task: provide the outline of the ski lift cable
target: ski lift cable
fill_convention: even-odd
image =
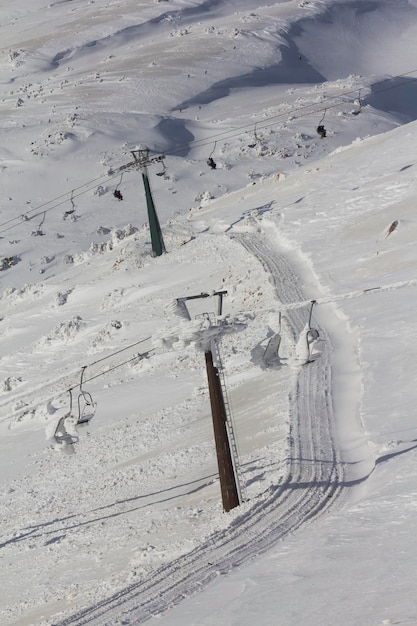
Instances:
[[[152,337],[150,336],[133,343],[110,354],[97,360],[82,367],[82,373],[83,375],[86,369],[98,364],[119,354],[151,339]],[[70,388],[71,390],[82,386],[80,385],[76,385]],[[81,383],[89,381],[84,381],[82,376]],[[110,371],[109,369],[105,372]]]
[[[83,367],[91,367],[123,352],[149,340],[153,337],[150,336],[148,337],[140,340],[123,348],[119,349],[119,350],[99,359]]]
[[[235,133],[231,136],[235,136],[237,131],[249,128],[253,124],[246,124],[228,131],[223,131],[203,140],[199,140],[181,145],[167,153],[172,155],[186,148],[195,147],[200,147],[211,144],[214,137],[229,136],[229,133]],[[303,105],[282,113],[267,117],[265,121],[275,120],[276,119],[286,117],[293,112],[297,112],[319,106],[316,102],[308,105]],[[342,91],[332,96],[326,95],[324,100],[334,100],[341,97],[355,94],[357,90]],[[413,78],[408,81],[399,85],[392,85],[388,87],[382,88],[374,92],[376,94],[389,90],[400,88],[416,80]],[[115,177],[104,174],[94,179],[93,179],[74,189],[76,191],[87,185],[94,183],[102,178],[107,178],[107,180],[111,180]],[[37,210],[56,200],[67,195],[68,192],[37,207],[32,210]],[[396,76],[400,78],[417,73],[417,68]],[[330,105],[325,110],[340,105],[340,102]],[[382,84],[391,80],[392,78],[387,78],[380,82]],[[266,128],[272,124],[266,124],[261,127]],[[260,125],[262,121],[258,120],[255,125]],[[116,169],[121,170],[122,166]],[[360,91],[365,88],[361,87]],[[4,225],[0,223],[0,227]]]
[[[57,203],[46,210],[49,211],[58,207],[67,202],[68,193],[71,193],[71,200],[85,193],[87,193],[96,186],[98,181],[107,182],[120,175],[120,169],[126,166],[119,166],[113,175],[103,174],[77,187],[72,190],[43,203],[24,213],[24,215],[29,215],[45,207],[54,202]],[[248,129],[253,124],[246,124],[230,130],[220,132],[206,139],[196,141],[181,145],[166,154],[174,155],[186,149],[192,148],[203,147],[212,143],[213,138],[232,138],[241,134],[241,130]],[[308,105],[304,105],[283,113],[268,117],[263,121],[268,121],[286,117],[292,112],[296,112],[315,107],[317,107],[316,103]],[[0,224],[0,228],[10,223],[21,219],[22,215],[20,215],[10,219]],[[343,92],[326,98],[332,100],[344,95],[355,93],[355,91]],[[79,193],[74,193],[87,186],[89,188]],[[274,124],[263,124],[262,128],[266,128]],[[262,121],[257,121],[256,125],[262,124]],[[341,103],[338,103],[332,106],[337,106]],[[0,231],[4,232],[10,228]],[[400,87],[397,85],[391,88]],[[62,199],[62,202],[56,202]],[[417,72],[417,69],[413,71]]]
[[[333,296],[327,296],[314,300],[309,300],[285,304],[279,308],[279,323],[281,328],[281,318],[282,312],[301,308],[310,307],[309,312],[309,325],[311,322],[311,316],[314,305],[329,304],[339,301],[364,296],[369,292],[373,293],[378,292],[390,291],[394,288],[397,289],[407,287],[417,287],[417,279],[399,283],[377,286],[375,287],[342,294],[337,294]],[[82,381],[83,384],[90,382],[115,370],[137,359],[137,354],[135,356],[89,378]],[[149,337],[115,352],[84,367],[85,369],[103,361],[106,359],[116,355],[125,350],[145,341],[151,337]],[[70,395],[70,407],[72,407],[72,391],[80,387],[80,383],[71,387],[66,390]],[[256,309],[257,312],[276,312],[276,308],[270,309]],[[246,311],[240,311],[239,314],[248,313],[253,314],[253,309]],[[156,350],[151,348],[147,353],[151,353]]]
[[[217,140],[221,138],[225,140],[240,136],[250,125],[245,124],[245,125],[213,135],[209,138],[202,140],[197,140],[188,144],[184,144],[166,153],[169,155],[174,155],[179,154],[185,150],[201,148],[211,144],[214,136]],[[319,104],[315,102],[314,104],[308,105],[266,118],[263,124],[263,120],[258,122],[258,129],[262,123],[261,129],[265,129],[275,125],[277,119],[287,118],[292,113],[300,111],[308,108],[313,110],[311,110],[296,116],[295,119],[299,119],[302,117],[306,117],[314,114]],[[340,106],[340,102],[336,103],[327,107],[328,108],[334,108]]]
[[[251,128],[252,124],[244,124],[228,131],[224,131],[215,134],[205,139],[199,140],[178,146],[165,154],[174,155],[188,149],[192,148],[203,147],[210,144],[214,138],[222,138],[226,139],[234,137],[242,133],[238,131]],[[273,120],[281,119],[302,111],[308,110],[307,112],[297,116],[297,119],[303,117],[314,114],[315,110],[309,111],[309,109],[318,108],[319,103],[313,103],[293,108],[285,112],[270,116],[257,122],[258,126],[264,122],[269,122]],[[357,89],[342,91],[332,96],[326,95],[324,99],[326,101],[340,100],[341,97],[352,96],[357,93]],[[398,89],[416,80],[413,78],[399,85],[393,85],[373,91],[376,95],[387,90]],[[416,73],[417,69],[415,69],[397,76],[399,78],[407,76]],[[340,106],[340,101],[333,104],[329,104],[325,110]],[[264,123],[261,128],[267,128],[275,123]],[[381,84],[392,80],[392,78],[388,78],[381,82]]]
[[[246,124],[239,127],[213,135],[209,138],[180,145],[165,154],[175,155],[191,148],[203,147],[212,143],[214,138],[232,138],[241,134],[241,130],[248,129],[253,124]],[[28,215],[45,207],[52,203],[57,203],[45,211],[52,210],[64,204],[68,201],[67,197],[69,192],[64,193],[36,207],[25,213],[10,219],[0,224],[0,228],[18,220],[24,215]],[[77,187],[72,190],[73,198],[91,191],[93,183],[97,184],[100,180],[103,182],[111,181],[120,174],[120,169],[126,166],[120,166],[114,175],[103,174]],[[275,124],[270,120],[276,120],[298,112],[318,106],[318,102],[313,104],[301,106],[282,113],[267,117],[264,121],[271,123],[263,124],[262,128],[267,128]],[[385,91],[401,88],[416,80],[413,78],[399,85],[393,85],[376,90],[374,93],[376,95]],[[333,96],[325,96],[326,101],[333,100],[346,96],[353,95],[358,90],[343,91]],[[402,78],[417,73],[417,68],[401,74],[397,75],[396,78]],[[298,118],[313,114],[315,111],[309,111],[298,116]],[[340,101],[332,105],[328,105],[326,110],[340,105]],[[2,233],[14,228],[17,224],[13,225],[0,231]],[[74,195],[74,192],[84,188],[89,185],[89,188],[79,193]],[[392,77],[382,80],[381,84],[392,80]],[[62,198],[66,198],[60,202],[56,202]],[[263,122],[258,120],[257,125]]]
[[[228,139],[241,135],[242,130],[250,126],[246,124],[231,130],[222,132],[203,140],[197,140],[188,144],[183,144],[165,154],[174,155],[181,152],[186,149],[203,147],[211,144],[213,137]],[[117,168],[118,172],[110,176],[104,175],[80,186],[71,191],[71,203],[74,198],[89,192],[94,187],[86,189],[74,195],[74,191],[82,188],[107,176],[106,181],[109,181],[120,175],[120,170],[124,165]],[[33,212],[37,211],[57,200],[67,196],[69,192],[66,193],[42,204],[23,214],[28,215]],[[279,118],[288,117],[292,110],[269,117],[265,121],[275,120]],[[317,108],[318,104],[314,103],[310,105],[304,105],[293,110],[296,112],[315,107]],[[66,203],[69,199],[65,199],[48,208],[45,212],[48,212]],[[0,228],[8,224],[16,221],[22,218],[22,214],[0,224]],[[14,228],[20,224],[12,224],[12,225],[0,231],[2,233]],[[313,114],[314,110],[299,115],[296,119]],[[262,128],[266,128],[275,125],[275,121],[263,125]],[[340,102],[336,103],[327,107],[327,109],[339,106]],[[342,92],[342,95],[347,95],[354,92]],[[330,99],[334,99],[341,96],[331,96]],[[39,215],[39,213],[35,213],[30,219]]]
[[[125,351],[133,348],[140,344],[150,340],[152,337],[150,336],[145,338],[131,344],[109,354],[97,360],[86,365],[82,366],[83,371],[86,369],[98,364],[119,354]],[[77,385],[71,388],[72,389],[76,388],[80,385]],[[82,381],[85,382],[87,381]]]
[[[35,211],[38,211],[42,208],[48,206],[48,205],[61,199],[61,198],[67,198],[67,197],[69,193],[74,194],[74,192],[79,190],[88,185],[89,186],[99,180],[108,176],[107,174],[102,174],[102,175],[83,184],[52,199],[47,201],[25,213],[26,216]],[[21,218],[23,215],[19,215],[4,222],[0,223],[0,227],[4,226],[11,222]],[[65,199],[62,203],[67,202],[67,199]],[[77,194],[75,197],[82,194]],[[86,192],[91,190],[89,188]]]
[[[66,204],[68,200],[70,201],[73,208],[75,208],[74,199],[93,190],[97,184],[92,185],[98,179],[94,179],[88,183],[63,194],[32,209],[24,213],[14,217],[0,224],[0,228],[9,224],[11,225],[0,230],[1,234],[25,222],[20,222],[16,224],[11,223],[23,219],[21,218],[34,213],[29,219],[37,217],[43,213],[47,213]],[[108,177],[101,182],[109,182],[115,178],[119,177],[120,173],[118,172],[110,176],[104,175],[100,178]],[[92,186],[78,193],[74,193],[77,189],[81,189],[89,184]],[[46,206],[59,199],[60,201],[46,209],[41,210]],[[68,198],[68,194],[71,194],[69,200]],[[60,199],[65,197],[65,199]]]
[[[316,300],[308,300],[284,304],[279,307],[279,313],[309,307],[312,312],[312,305],[332,304],[336,302],[348,300],[369,295],[370,294],[380,293],[408,287],[417,287],[417,279],[391,284],[376,286],[342,294],[336,294],[333,296],[325,296]],[[237,313],[240,315],[247,315],[255,313],[276,313],[277,307],[271,308],[259,308],[247,310],[241,310]]]
[[[136,360],[138,357],[136,354],[135,356],[112,367],[93,376],[89,378],[82,381],[82,385],[83,384],[90,382],[100,377],[110,373],[118,368],[131,362]],[[72,392],[75,389],[80,388],[80,383],[67,389],[68,392]],[[152,350],[147,351],[147,354],[151,353],[155,351],[155,349],[150,349]]]

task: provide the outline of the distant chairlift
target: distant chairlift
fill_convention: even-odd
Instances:
[[[309,356],[307,363],[311,363],[314,359],[312,357],[312,349],[316,341],[320,338],[319,333],[317,329],[311,327],[311,323],[313,307],[317,300],[312,300],[311,303],[310,314],[309,312],[308,328],[306,334],[307,347]]]
[[[325,138],[326,136],[327,132],[323,124],[324,118],[325,118],[326,110],[325,110],[317,128],[317,132],[318,134],[321,138]]]
[[[122,182],[123,176],[123,171],[120,178],[120,180],[113,193],[114,197],[120,201],[124,200],[123,199],[123,196],[119,188]]]
[[[207,161],[206,160],[208,166],[212,169],[216,169],[217,165],[213,159],[212,156],[215,150],[216,146],[216,142],[215,141],[213,149],[208,158]]]
[[[257,121],[254,126],[254,133],[253,131],[254,138],[254,142],[253,142],[249,144],[248,145],[249,148],[254,148],[261,143],[261,141],[256,131],[257,123]]]
[[[31,236],[44,236],[45,234],[45,233],[42,229],[42,225],[44,224],[46,216],[46,211],[44,211],[43,214],[43,216],[39,225],[36,230],[31,233]]]
[[[73,189],[71,192],[70,203],[71,201],[71,209],[68,210],[64,212],[63,216],[63,220],[65,220],[69,217],[74,220],[75,218],[75,213],[76,209],[75,204],[73,199],[74,191]]]
[[[156,175],[160,177],[165,176],[166,170],[167,169],[165,163],[164,158],[165,160],[165,155],[161,155],[157,160],[161,162],[163,168],[162,171],[156,173]]]
[[[361,93],[361,89],[359,89],[359,94],[357,99],[355,100],[354,104],[359,107],[357,109],[352,111],[352,115],[354,115],[356,116],[360,114],[362,108]]]

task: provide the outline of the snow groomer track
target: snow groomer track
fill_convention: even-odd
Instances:
[[[319,328],[319,332],[324,341],[323,353],[319,359],[298,367],[294,388],[290,390],[290,431],[286,478],[280,485],[269,489],[264,498],[237,519],[226,529],[211,536],[209,540],[191,552],[161,567],[146,579],[134,584],[98,603],[60,621],[54,622],[55,626],[80,626],[84,624],[108,626],[120,623],[139,624],[179,603],[185,597],[194,594],[216,577],[266,551],[275,543],[332,507],[342,492],[343,470],[332,434],[333,411],[331,385],[330,341],[325,329]],[[304,301],[297,277],[285,259],[276,253],[266,237],[258,232],[233,235],[245,249],[260,260],[275,286],[278,298],[284,304]],[[285,321],[295,341],[309,319],[307,306],[286,310]]]

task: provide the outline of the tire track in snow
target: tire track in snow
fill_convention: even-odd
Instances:
[[[146,579],[133,584],[107,598],[60,621],[54,621],[55,626],[80,626],[85,624],[107,626],[123,623],[140,624],[174,606],[186,597],[195,594],[216,577],[265,552],[280,540],[310,520],[325,512],[343,492],[343,468],[332,434],[333,411],[331,389],[330,341],[324,330],[320,328],[320,336],[326,339],[322,357],[308,365],[299,367],[294,377],[294,387],[290,392],[290,430],[287,475],[282,484],[268,489],[262,500],[255,502],[251,508],[233,521],[229,527],[212,535],[204,544],[173,561],[162,566]],[[276,253],[265,237],[258,233],[234,236],[248,251],[260,260],[275,286],[279,298],[282,304],[304,300],[297,277],[286,260]],[[308,310],[299,308],[287,311],[286,321],[294,339],[300,334],[308,319]]]

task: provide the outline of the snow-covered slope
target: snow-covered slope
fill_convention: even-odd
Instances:
[[[415,306],[416,302],[415,141],[417,112],[413,63],[417,9],[414,1],[192,2],[26,2],[1,7],[0,198],[0,313],[1,623],[7,625],[140,623],[157,615],[162,624],[356,624],[416,624],[413,525],[415,506]],[[226,515],[222,510],[204,358],[204,339],[215,331],[216,296],[188,302],[192,321],[177,315],[176,299],[226,289],[219,347],[239,451],[243,504]],[[167,157],[148,166],[167,253],[153,259],[140,171],[123,168],[139,144]],[[75,444],[64,445],[53,437],[61,416],[82,412],[86,397],[97,404],[95,419],[77,428],[66,420]],[[267,342],[279,332],[282,337],[278,357],[265,360]],[[310,323],[320,336],[307,351]],[[325,140],[315,130],[320,122],[327,128]],[[211,154],[218,166],[212,171],[205,162]],[[86,396],[79,396],[82,371]]]

